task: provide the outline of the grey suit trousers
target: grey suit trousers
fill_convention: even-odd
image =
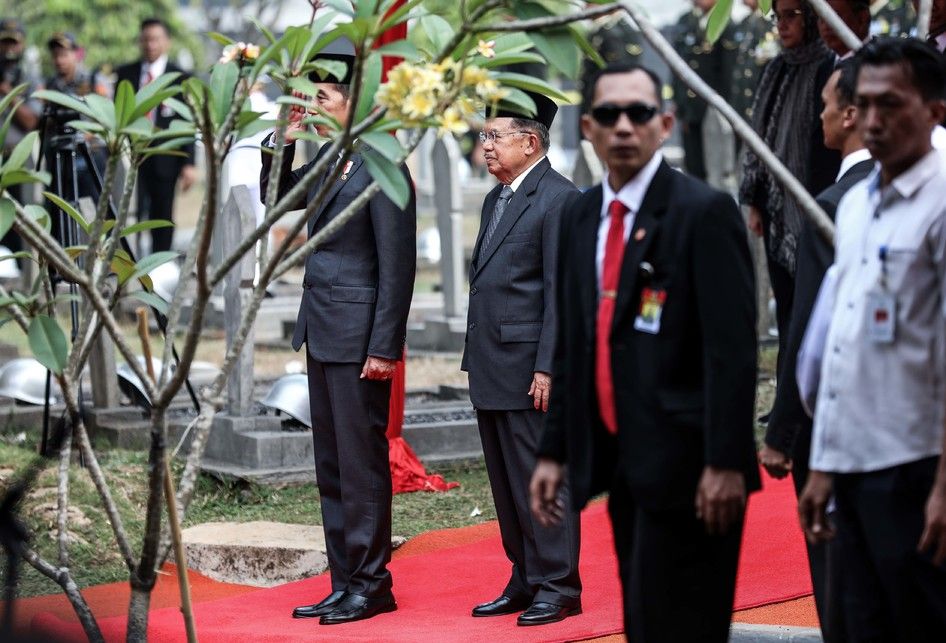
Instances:
[[[502,594],[514,599],[522,598],[569,607],[577,605],[581,591],[578,563],[579,557],[579,514],[572,509],[567,488],[562,491],[565,509],[562,523],[552,527],[543,527],[530,511],[528,487],[536,464],[536,454],[542,427],[542,414],[536,410],[492,411],[477,410],[477,417],[484,454],[505,552],[512,565],[511,577]]]
[[[368,597],[377,597],[390,591],[393,582],[387,567],[391,557],[391,513],[392,487],[386,433],[391,386],[390,382],[360,379],[362,365],[355,363],[327,363],[314,360],[307,351],[307,367],[316,472],[327,552],[333,591],[346,591]]]

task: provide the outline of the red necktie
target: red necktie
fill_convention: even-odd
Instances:
[[[145,74],[145,78],[142,87],[143,87],[151,83],[154,79],[152,71],[149,69]],[[155,122],[156,111],[157,110],[153,109],[148,112],[147,117],[151,122]]]
[[[615,309],[616,298],[625,246],[624,233],[624,216],[630,210],[621,202],[613,199],[608,208],[610,222],[605,245],[601,276],[601,288],[597,314],[596,333],[596,358],[595,377],[600,416],[607,430],[612,434],[616,434],[618,429],[611,363],[610,335]]]

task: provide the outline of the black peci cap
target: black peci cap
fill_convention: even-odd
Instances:
[[[522,90],[534,101],[536,108],[536,114],[533,116],[528,116],[520,112],[514,111],[505,107],[501,103],[495,114],[490,117],[500,118],[504,117],[526,119],[533,120],[543,125],[547,128],[550,128],[558,109],[557,104],[545,95],[529,91]]]
[[[323,79],[319,71],[314,71],[309,74],[309,79],[313,82],[327,82],[347,85],[351,83],[356,55],[354,44],[348,38],[340,37],[330,43],[314,56],[314,60],[335,61],[345,63],[346,69],[344,76],[340,78],[328,73]]]

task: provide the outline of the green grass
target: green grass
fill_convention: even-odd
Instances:
[[[264,520],[308,525],[321,523],[317,488],[312,484],[276,488],[242,482],[223,483],[207,475],[199,479],[197,492],[185,519],[184,527],[207,522]],[[440,467],[433,471],[442,474],[447,480],[461,482],[460,487],[444,493],[409,493],[396,495],[393,502],[393,534],[411,537],[428,530],[472,525],[496,519],[484,464],[479,460]],[[74,466],[70,474],[71,538],[70,553],[72,574],[80,587],[128,579],[127,571],[118,553],[111,530],[101,509],[99,498],[85,470]],[[140,544],[146,500],[146,453],[112,450],[100,455],[102,466],[112,486],[112,492],[136,551]],[[55,563],[57,553],[56,526],[56,469],[54,464],[40,475],[20,513],[32,533],[32,545],[45,559]],[[7,487],[17,472],[23,471],[34,458],[35,449],[0,441],[0,492]],[[24,563],[21,567],[19,596],[58,593],[59,587]],[[470,515],[477,506],[481,512],[475,516]],[[0,571],[0,584],[5,572]]]

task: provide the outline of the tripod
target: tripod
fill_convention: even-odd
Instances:
[[[80,115],[49,105],[44,112],[40,124],[40,161],[52,162],[55,175],[55,194],[78,210],[80,196],[89,196],[107,199],[107,210],[109,219],[116,219],[114,205],[109,194],[103,193],[103,181],[88,142],[83,135],[64,123],[78,119]],[[53,230],[57,240],[63,247],[76,246],[81,242],[79,224],[61,208],[57,207],[58,234]],[[40,454],[47,455],[49,434],[52,374],[47,370]],[[180,360],[175,346],[167,336],[167,317],[157,309],[150,307],[164,340],[172,343],[172,354],[177,366]],[[78,304],[75,297],[70,297],[71,340],[75,344],[79,321]],[[184,382],[195,410],[199,412],[199,403],[189,377]],[[136,262],[135,256],[126,237],[119,237],[119,242],[132,261]],[[77,158],[84,162],[86,172],[80,176]],[[80,377],[79,394],[79,407],[83,409],[81,381]],[[76,285],[69,283],[70,295],[76,295]],[[86,195],[80,187],[80,179],[85,189]],[[58,278],[54,275],[54,285]]]

